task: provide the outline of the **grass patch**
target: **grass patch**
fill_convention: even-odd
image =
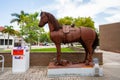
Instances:
[[[39,48],[35,49],[31,49],[30,53],[31,52],[56,52],[56,48]],[[69,48],[61,48],[61,52],[75,52],[75,51]],[[11,50],[4,50],[2,51],[0,52],[2,53],[11,53]]]
[[[11,50],[3,50],[1,51],[0,52],[1,53],[11,53]]]
[[[40,49],[31,49],[31,52],[56,52],[56,48],[42,48]],[[62,48],[61,51],[64,52],[73,52],[75,51],[69,48]]]

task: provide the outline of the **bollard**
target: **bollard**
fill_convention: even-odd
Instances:
[[[93,71],[94,76],[98,76],[96,77],[100,76],[100,69],[99,62],[98,58],[94,58],[93,61],[94,64]]]

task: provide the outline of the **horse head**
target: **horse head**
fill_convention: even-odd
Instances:
[[[41,27],[42,27],[46,24],[48,23],[48,25],[50,24],[53,25],[48,27],[50,27],[50,31],[57,31],[62,28],[59,23],[57,19],[50,13],[46,12],[41,12],[40,16],[41,18],[38,26]]]
[[[40,17],[41,18],[38,26],[41,27],[43,27],[47,22],[48,24],[48,17],[46,12],[41,12]]]

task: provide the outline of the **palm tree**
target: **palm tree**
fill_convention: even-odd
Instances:
[[[19,33],[13,29],[13,26],[5,26],[5,29],[1,31],[3,32],[1,33],[8,33],[8,42],[7,43],[8,47],[6,48],[9,48],[9,39],[10,35],[18,35]]]
[[[21,11],[20,13],[21,14],[13,13],[10,15],[17,17],[13,19],[9,22],[11,23],[16,22],[18,23],[18,26],[22,21],[23,23],[24,17],[25,16],[29,15],[30,14],[23,12],[25,11]]]
[[[17,17],[13,19],[10,21],[10,23],[17,22],[18,25],[20,25],[20,28],[24,28],[23,27],[25,23],[25,16],[29,15],[30,14],[23,12],[25,11],[21,11],[20,14],[14,13],[13,13],[10,15]],[[23,32],[22,30],[22,34],[23,36]]]

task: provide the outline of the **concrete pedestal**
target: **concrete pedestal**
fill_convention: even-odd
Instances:
[[[94,76],[95,75],[95,71],[94,67],[89,65],[90,66],[86,66],[86,65],[81,63],[79,64],[69,64],[65,66],[56,66],[55,67],[54,62],[50,62],[49,66],[48,67],[48,77],[52,77],[65,76]],[[103,69],[101,66],[99,69],[99,74],[98,72],[99,76],[103,76]]]

